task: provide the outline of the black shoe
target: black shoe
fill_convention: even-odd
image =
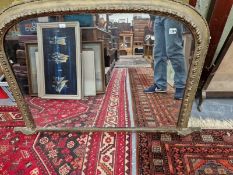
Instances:
[[[165,90],[160,88],[155,84],[151,86],[145,89],[144,88],[144,93],[157,93],[155,92],[160,93],[164,93],[167,91]]]
[[[176,100],[182,100],[183,98],[184,92],[184,88],[176,88],[174,98]]]

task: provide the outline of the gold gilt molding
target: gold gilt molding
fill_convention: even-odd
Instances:
[[[202,69],[209,43],[209,33],[208,26],[205,20],[195,9],[188,5],[178,1],[170,0],[131,0],[127,2],[124,0],[111,0],[113,1],[105,0],[26,0],[12,5],[4,10],[0,13],[0,39],[1,43],[0,48],[0,62],[14,96],[21,111],[24,119],[28,128],[35,128],[35,124],[17,84],[13,73],[8,62],[4,49],[4,37],[8,30],[10,28],[21,20],[28,19],[34,17],[54,15],[61,15],[75,13],[128,13],[126,12],[135,13],[150,13],[150,14],[167,16],[173,18],[182,22],[189,28],[193,35],[195,43],[195,47],[194,56],[190,66],[187,81],[186,88],[177,124],[177,128],[185,128],[187,127],[192,105]]]

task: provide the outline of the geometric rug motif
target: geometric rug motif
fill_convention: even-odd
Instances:
[[[130,143],[131,139],[131,135],[130,133],[120,132],[113,132],[109,133],[105,132],[103,133],[94,133],[89,141],[88,147],[87,148],[88,154],[86,154],[86,158],[85,158],[83,170],[84,174],[95,174],[100,175],[104,174],[108,175],[112,174],[116,175],[120,174],[124,174],[128,175],[131,174],[131,145]]]
[[[28,103],[35,122],[37,127],[43,127],[47,125],[56,125],[60,127],[77,127],[88,126],[92,125],[96,117],[96,113],[98,112],[99,107],[102,103],[103,95],[99,95],[95,97],[89,97],[85,99],[81,100],[60,100],[44,99],[36,97],[27,97],[26,99]],[[75,119],[75,122],[70,122],[71,119]]]
[[[61,133],[43,132],[38,135],[33,146],[34,149],[37,154],[39,159],[40,160],[37,160],[42,162],[46,168],[48,172],[46,173],[57,174],[81,174],[82,172],[82,168],[84,159],[86,152],[87,142],[89,138],[89,134],[71,133]]]
[[[138,126],[143,127],[148,127],[175,126],[177,121],[181,103],[181,100],[174,100],[174,92],[173,88],[168,84],[167,93],[160,93],[146,94],[142,91],[153,83],[153,70],[150,68],[129,68],[129,72],[131,85],[132,97],[135,108],[135,119]]]
[[[111,132],[80,133],[54,132],[46,132],[30,135],[25,135],[20,132],[14,132],[12,128],[0,128],[0,174],[5,175],[45,175],[50,174],[57,175],[79,175],[83,174],[90,175],[130,175],[132,171],[131,168],[132,159],[131,137],[131,133]]]
[[[151,135],[151,140],[149,141],[151,145],[151,149],[150,161],[151,165],[150,169],[152,174],[182,174],[205,175],[223,175],[221,174],[229,175],[233,175],[233,130],[226,131],[216,130],[205,130],[202,132],[195,132],[187,136],[179,136],[175,134],[161,133]]]
[[[165,144],[165,146],[167,154],[175,155],[173,156],[175,157],[169,156],[168,160],[168,164],[173,165],[171,166],[170,167],[170,173],[175,174],[185,173],[186,174],[196,174],[200,175],[205,174],[212,174],[216,175],[221,174],[233,174],[233,147],[230,148],[226,145],[220,145],[222,144],[216,145],[208,144],[204,145],[196,146],[185,144],[176,144],[172,145],[168,144]]]
[[[95,126],[100,127],[126,127],[130,126],[129,116],[128,111],[128,103],[127,99],[128,99],[127,95],[126,86],[126,81],[127,69],[123,68],[115,68],[112,73],[112,76],[108,85],[104,99],[99,114],[95,123]]]
[[[28,136],[21,133],[16,133],[12,130],[14,129],[4,128],[0,128],[0,174],[3,175],[43,175],[47,174],[45,167],[40,162],[36,161],[37,157],[33,150],[32,151],[32,146],[35,139],[36,135],[32,135]]]
[[[43,132],[45,133],[40,133],[36,139],[33,147],[38,156],[38,161],[41,161],[45,167],[48,173],[53,174],[60,174],[64,175],[68,174],[75,175],[87,174],[92,175],[100,175],[104,174],[109,175],[127,174],[127,175],[131,173],[130,165],[131,163],[131,147],[130,143],[131,135],[127,133],[115,133],[113,132],[109,133],[105,132],[87,133],[55,133]]]
[[[23,120],[22,116],[17,106],[0,106],[0,127],[8,127],[21,126],[25,126],[25,124]]]
[[[138,165],[137,170],[138,168],[138,174],[143,175],[150,175],[151,173],[151,164],[150,160],[151,152],[151,144],[150,139],[147,138],[149,137],[147,133],[138,133],[137,136],[137,150],[138,160],[137,158]]]

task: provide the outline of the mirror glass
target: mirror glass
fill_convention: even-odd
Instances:
[[[178,118],[187,76],[193,55],[194,48],[193,37],[191,33],[183,24],[167,17],[155,16],[148,14],[77,14],[58,16],[39,17],[22,21],[11,28],[5,37],[4,44],[6,53],[20,88],[37,127],[79,128],[84,127],[119,127],[127,128],[134,127],[145,127],[150,128],[175,126]]]

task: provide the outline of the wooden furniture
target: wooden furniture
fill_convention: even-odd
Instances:
[[[117,60],[117,47],[116,49],[112,43],[111,33],[110,35],[110,33],[103,30],[97,27],[81,27],[81,31],[82,41],[92,41],[92,42],[96,41],[100,41],[100,40],[104,41],[104,57],[105,67],[109,67],[112,64],[113,60]],[[116,44],[115,44],[116,46],[118,45]]]
[[[142,55],[143,53],[143,46],[145,34],[145,29],[148,25],[149,19],[140,18],[138,19],[139,18],[134,18],[133,21],[133,30],[134,34],[133,41],[133,54],[136,55]]]
[[[33,40],[37,40],[37,36],[35,35],[20,35],[22,36],[15,37],[13,38],[8,36],[5,41],[6,45],[6,51],[7,49],[9,54],[10,52],[9,58],[12,62],[12,67],[16,76],[20,87],[24,95],[29,93],[28,72],[26,62],[25,41],[26,42]]]
[[[81,27],[81,31],[82,41],[92,41],[103,40],[104,42],[104,47],[111,48],[110,42],[109,42],[111,38],[111,37],[110,33],[107,32],[97,27]]]
[[[151,64],[153,59],[153,57],[152,59],[153,55],[153,45],[151,44],[144,44],[143,47],[143,56],[146,60],[147,58],[147,62],[148,60]]]
[[[123,32],[119,34],[120,39],[119,44],[119,51],[120,55],[132,55],[133,53],[132,47],[133,43],[133,33],[129,31],[123,31]]]
[[[152,68],[154,68],[154,64],[153,53],[153,46],[155,45],[151,44],[143,44],[143,56],[147,61],[148,62],[149,62]]]

